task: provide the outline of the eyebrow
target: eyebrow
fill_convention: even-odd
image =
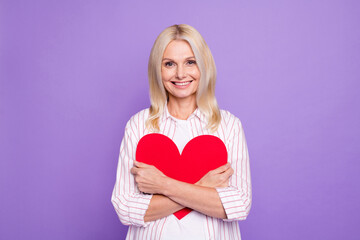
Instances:
[[[172,59],[168,58],[163,58],[162,61],[168,60],[173,61]],[[196,58],[193,56],[189,56],[191,57],[187,57],[185,60],[191,59],[192,58]]]

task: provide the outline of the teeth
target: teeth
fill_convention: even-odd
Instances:
[[[190,84],[190,82],[174,82],[174,84],[180,86],[184,86]]]

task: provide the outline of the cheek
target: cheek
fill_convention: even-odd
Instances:
[[[169,81],[163,80],[162,83],[165,89],[168,90],[169,86],[170,81],[169,83]]]
[[[168,80],[171,80],[167,78],[166,80],[163,76],[162,81],[163,86],[167,92],[171,90],[171,87],[172,83]]]
[[[171,79],[173,76],[174,75],[173,70],[166,69],[162,69],[161,73],[162,77],[163,82],[164,81],[167,81]]]
[[[199,70],[195,68],[196,69],[193,69],[190,71],[189,72],[190,75],[194,78],[199,80],[200,78],[200,71]]]

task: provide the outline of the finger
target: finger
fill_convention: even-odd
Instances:
[[[134,175],[136,175],[138,171],[138,168],[136,167],[132,167],[134,168],[131,168],[130,172]]]
[[[213,170],[213,173],[217,174],[222,173],[229,169],[231,165],[229,164],[231,163],[226,163],[225,165],[221,166],[218,168]]]
[[[227,179],[231,177],[234,172],[234,171],[230,166],[230,168],[226,170],[223,174],[224,174],[224,177],[225,175]]]
[[[134,165],[137,167],[143,167],[141,168],[146,167],[151,166],[149,165],[144,163],[134,160]]]

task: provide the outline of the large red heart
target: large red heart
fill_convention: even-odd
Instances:
[[[193,184],[200,180],[206,173],[227,163],[227,152],[226,147],[222,140],[215,136],[209,135],[202,135],[194,138],[187,143],[181,154],[173,141],[165,135],[155,133],[151,133],[141,138],[137,146],[136,153],[136,160],[148,164],[155,166],[167,176],[177,180]],[[180,220],[193,210],[185,208],[174,213],[175,216]]]

